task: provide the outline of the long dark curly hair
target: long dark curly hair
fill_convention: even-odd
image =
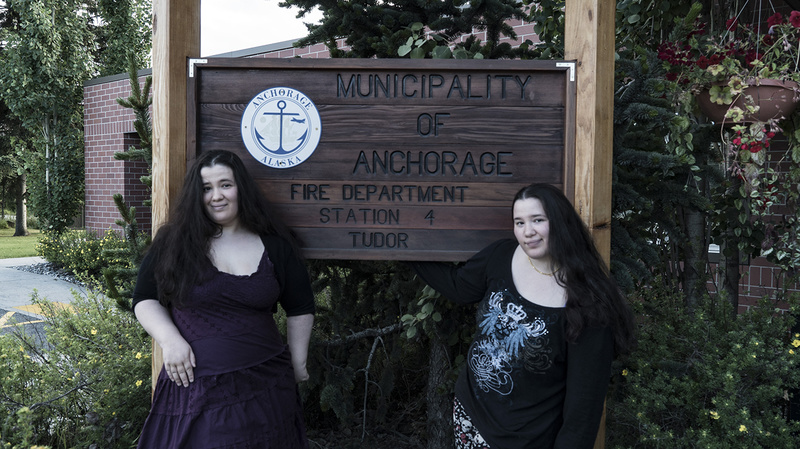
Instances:
[[[271,212],[270,206],[253,178],[246,169],[240,158],[234,153],[222,150],[211,150],[201,154],[187,172],[181,191],[166,224],[159,228],[149,251],[156,252],[155,276],[161,303],[167,307],[185,304],[192,288],[205,280],[212,263],[207,256],[212,238],[221,234],[222,228],[208,216],[204,202],[203,182],[201,172],[203,168],[222,165],[232,170],[238,193],[238,217],[241,227],[259,235],[279,235],[297,248],[297,243],[287,228]]]
[[[612,329],[617,353],[621,355],[627,354],[635,347],[634,324],[633,315],[625,298],[610,276],[606,265],[599,254],[589,231],[572,205],[561,190],[549,184],[543,183],[536,183],[523,188],[515,195],[513,204],[520,200],[535,198],[540,201],[549,222],[548,252],[554,267],[559,267],[557,274],[557,282],[566,289],[567,299],[565,310],[567,339],[571,342],[576,341],[585,327],[608,326]]]

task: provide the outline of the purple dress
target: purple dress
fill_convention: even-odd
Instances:
[[[170,381],[163,368],[158,378],[150,414],[145,423],[138,445],[138,449],[210,449],[225,448],[236,449],[259,448],[288,449],[308,447],[300,400],[294,377],[290,354],[273,319],[273,311],[282,291],[273,264],[265,250],[256,273],[244,276],[233,275],[215,270],[210,280],[193,289],[191,303],[184,307],[171,309],[172,319],[193,350],[196,359],[195,380],[187,387],[178,386]]]

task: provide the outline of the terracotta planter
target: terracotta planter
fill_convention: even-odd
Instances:
[[[800,99],[795,91],[798,87],[797,83],[790,81],[781,81],[769,79],[760,79],[757,85],[748,86],[741,95],[736,98],[732,105],[721,105],[711,102],[708,89],[702,91],[697,97],[700,109],[708,118],[716,123],[735,124],[732,120],[725,117],[727,110],[732,107],[737,106],[746,111],[747,97],[752,96],[754,103],[760,106],[759,110],[756,114],[746,115],[744,120],[737,123],[750,123],[758,121],[766,122],[771,119],[778,119],[786,117],[794,111]]]

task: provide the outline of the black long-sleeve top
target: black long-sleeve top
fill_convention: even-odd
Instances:
[[[473,424],[493,449],[569,449],[592,448],[598,431],[614,353],[613,337],[609,328],[586,328],[575,343],[566,342],[564,309],[538,305],[535,298],[523,298],[516,289],[512,278],[511,263],[517,244],[516,240],[501,240],[487,247],[461,266],[431,262],[416,262],[411,264],[425,282],[452,301],[464,304],[479,303],[476,319],[478,328],[467,356],[467,363],[456,384],[456,395],[471,418]]]

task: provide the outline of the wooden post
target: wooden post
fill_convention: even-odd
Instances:
[[[196,58],[200,56],[200,0],[153,0],[153,171],[152,196],[152,218],[153,234],[167,219],[171,200],[176,197],[183,181],[186,165],[187,58]],[[153,342],[152,383],[154,387],[163,363],[160,347]]]
[[[565,5],[565,58],[577,60],[576,154],[575,171],[575,206],[583,220],[588,225],[601,255],[608,265],[610,258],[611,191],[613,159],[613,103],[616,1],[612,0],[566,0]],[[594,449],[603,449],[605,442],[605,416],[604,412]]]

